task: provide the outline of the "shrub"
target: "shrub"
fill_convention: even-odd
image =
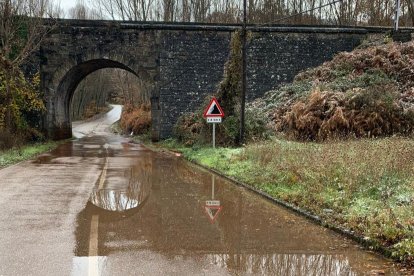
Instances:
[[[400,242],[394,245],[395,251],[394,253],[393,251],[393,256],[398,256],[400,260],[405,262],[405,263],[409,264],[414,262],[414,239],[405,239]]]
[[[200,112],[193,113],[188,113],[180,116],[176,124],[175,124],[173,132],[176,138],[184,143],[185,145],[190,146],[202,141],[203,137],[202,132],[206,130],[207,126],[204,118],[202,117]]]
[[[44,138],[42,133],[36,129],[40,129],[41,117],[45,108],[39,89],[40,81],[40,73],[35,74],[31,79],[26,78],[20,69],[15,67],[12,63],[0,55],[0,144],[0,148],[9,148],[14,146],[18,146],[25,142],[36,140],[40,140]]]
[[[150,130],[151,124],[151,109],[150,105],[142,104],[141,106],[135,107],[131,105],[125,105],[122,112],[120,122],[120,126],[124,133],[128,133],[128,134],[132,132],[133,134],[138,135],[146,133]]]
[[[1,131],[0,132],[0,150],[4,150],[9,149],[13,147],[20,146],[23,144],[22,138],[17,136],[16,134],[12,134],[9,130],[5,129]]]

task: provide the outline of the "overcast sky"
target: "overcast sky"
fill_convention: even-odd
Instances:
[[[74,7],[76,4],[77,0],[52,0],[56,3],[60,3],[60,7],[64,10],[65,14],[67,15],[70,8]],[[84,0],[85,5],[88,5],[89,7],[90,0]]]
[[[62,9],[66,12],[71,8],[75,6],[76,2],[76,0],[55,0],[55,2],[59,3],[60,1],[60,5]]]

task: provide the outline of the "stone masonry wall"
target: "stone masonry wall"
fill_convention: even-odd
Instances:
[[[161,112],[160,125],[162,138],[170,136],[174,125],[180,115],[197,109],[208,95],[212,95],[216,90],[217,85],[222,80],[224,65],[228,58],[231,33],[204,32],[172,31],[163,33],[162,38],[162,50],[160,54],[160,104]]]
[[[229,57],[231,32],[190,32],[180,31],[172,32],[163,32],[160,57],[160,76],[161,80],[160,95],[161,114],[160,121],[160,138],[170,137],[175,123],[181,114],[192,111],[199,108],[205,97],[214,93],[223,76],[224,65]],[[261,96],[266,92],[284,83],[291,82],[296,74],[305,69],[317,66],[331,59],[337,53],[343,51],[350,51],[360,44],[365,35],[361,33],[348,33],[314,32],[310,33],[298,32],[252,32],[248,43],[247,56],[247,99],[251,100]]]
[[[344,51],[350,51],[360,44],[362,39],[366,36],[360,34],[344,33],[268,33],[254,33],[249,43],[247,54],[248,56],[248,81],[247,98],[251,100],[258,97],[261,97],[264,93],[277,87],[284,83],[292,82],[294,77],[300,72],[308,68],[315,67],[326,61],[331,60],[335,54]]]

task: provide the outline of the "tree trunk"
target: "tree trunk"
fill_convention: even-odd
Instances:
[[[406,0],[409,13],[411,18],[412,24],[413,27],[414,25],[414,0]]]
[[[5,89],[6,93],[5,100],[3,104],[6,108],[5,121],[5,127],[10,133],[14,133],[16,131],[17,123],[13,115],[13,104],[14,100],[12,88],[11,89],[12,73],[10,69],[11,68],[6,68],[5,72]]]

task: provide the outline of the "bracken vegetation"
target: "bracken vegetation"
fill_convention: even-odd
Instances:
[[[135,135],[139,135],[147,133],[150,129],[151,125],[151,109],[150,105],[144,104],[139,105],[141,106],[136,107],[132,105],[128,104],[124,105],[121,117],[120,124],[121,129],[127,134],[132,133]]]
[[[294,82],[275,91],[268,92],[266,96],[251,106],[258,108],[263,108],[272,128],[277,132],[282,132],[295,139],[319,141],[334,138],[357,137],[376,137],[396,135],[412,135],[414,128],[414,71],[414,42],[404,44],[390,43],[385,45],[356,50],[352,52],[339,54],[333,60],[313,69],[308,70],[296,76]]]

